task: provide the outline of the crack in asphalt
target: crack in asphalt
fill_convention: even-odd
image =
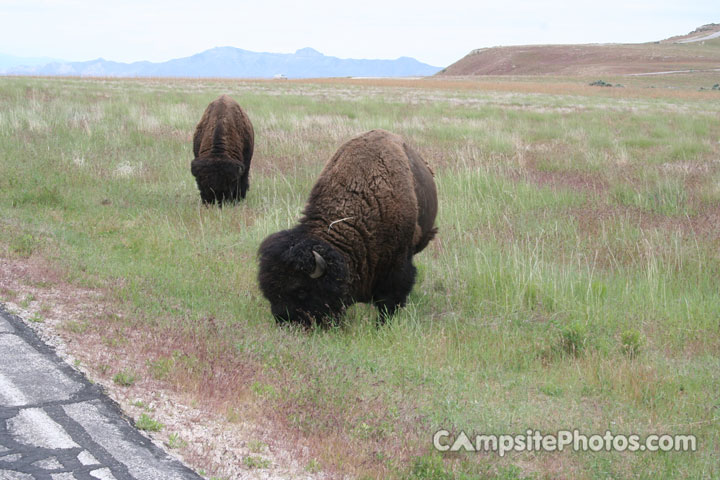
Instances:
[[[101,388],[64,362],[19,318],[8,313],[0,303],[0,362],[0,478],[44,480],[64,479],[87,480],[107,480],[198,479],[202,478],[165,452],[137,430],[114,402],[105,395]]]

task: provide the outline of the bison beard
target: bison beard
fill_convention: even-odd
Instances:
[[[193,149],[195,158],[191,163],[191,172],[196,180],[203,203],[213,203],[218,202],[221,206],[224,201],[235,201],[245,197],[249,186],[249,171],[254,145],[254,132],[251,122],[240,106],[230,97],[224,95],[209,104],[196,128],[193,140]]]
[[[347,307],[356,302],[371,302],[379,309],[382,321],[404,305],[415,281],[416,270],[412,262],[413,255],[424,249],[437,232],[434,223],[437,210],[437,198],[432,172],[422,158],[398,136],[382,130],[373,130],[345,143],[327,164],[312,190],[302,218],[296,227],[270,235],[260,246],[258,279],[262,292],[270,302],[273,315],[278,321],[292,320],[309,326],[314,322],[327,323],[342,315]]]

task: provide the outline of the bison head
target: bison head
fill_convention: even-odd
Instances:
[[[245,170],[245,166],[240,162],[229,158],[201,157],[197,157],[191,163],[191,172],[195,177],[203,203],[207,204],[217,202],[221,204],[226,201],[238,201],[243,194],[241,187],[242,181],[242,176]]]
[[[258,277],[260,287],[264,295],[271,302],[271,310],[277,321],[292,321],[311,326],[313,321],[324,323],[335,318],[344,312],[347,301],[347,267],[341,254],[327,243],[302,232],[296,228],[275,233],[264,240],[259,249],[259,259],[260,263]]]

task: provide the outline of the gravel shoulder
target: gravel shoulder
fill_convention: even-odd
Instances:
[[[242,412],[238,412],[232,422],[226,416],[203,406],[201,402],[151,379],[124,386],[118,385],[100,371],[109,361],[115,366],[133,357],[121,358],[114,349],[110,358],[107,349],[96,339],[75,328],[106,312],[109,307],[103,292],[74,286],[64,281],[59,273],[52,270],[43,259],[34,256],[28,259],[0,258],[0,301],[7,311],[23,319],[28,327],[68,365],[82,373],[116,402],[125,414],[136,422],[144,415],[160,423],[162,427],[158,432],[146,432],[155,445],[186,464],[207,478],[226,479],[317,479],[330,478],[330,474],[307,470],[309,450],[301,445],[286,445],[271,425],[262,425],[246,420]]]

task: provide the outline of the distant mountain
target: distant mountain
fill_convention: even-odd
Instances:
[[[344,59],[325,55],[311,48],[303,48],[292,54],[264,53],[250,51],[232,47],[217,47],[189,57],[180,58],[158,63],[144,61],[129,63],[112,62],[101,58],[83,62],[51,62],[46,64],[7,68],[3,73],[25,75],[104,76],[129,77],[223,77],[246,78],[266,78],[282,75],[288,78],[334,77],[389,77],[426,76],[435,74],[440,68],[425,64],[407,56],[392,60]]]
[[[45,65],[54,62],[62,62],[62,60],[55,59],[48,57],[19,57],[0,53],[0,71],[23,66],[34,66]]]
[[[464,57],[441,71],[439,76],[509,75],[598,75],[649,74],[700,70],[711,71],[720,71],[720,24],[707,24],[688,34],[674,37],[664,40],[638,44],[537,45],[493,47],[474,50]]]

